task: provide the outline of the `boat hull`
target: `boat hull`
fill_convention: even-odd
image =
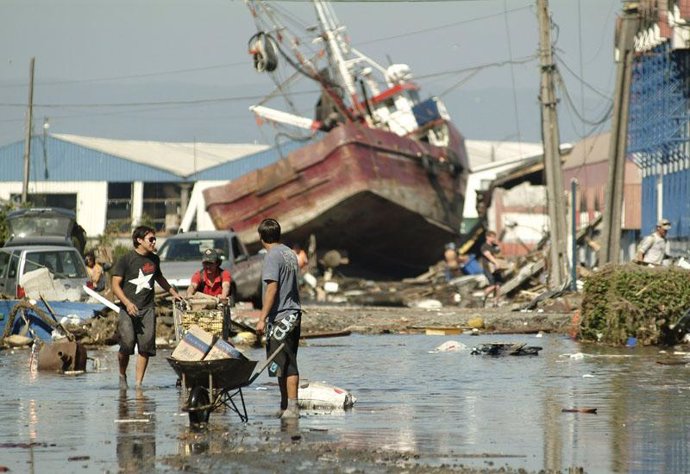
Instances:
[[[448,123],[451,147],[436,147],[415,139],[351,123],[337,127],[320,140],[297,150],[275,163],[247,174],[222,186],[207,189],[204,193],[207,209],[217,229],[234,229],[250,248],[258,249],[257,227],[263,218],[272,217],[280,221],[285,242],[306,242],[311,234],[315,234],[319,250],[339,249],[347,252],[350,262],[344,273],[401,276],[411,276],[421,272],[441,258],[443,244],[458,236],[467,176],[467,162],[462,136]]]

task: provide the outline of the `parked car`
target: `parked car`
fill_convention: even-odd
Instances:
[[[203,251],[209,248],[213,248],[219,252],[223,261],[222,267],[230,272],[232,277],[231,292],[231,301],[251,301],[255,307],[261,307],[261,273],[264,254],[249,255],[245,246],[234,232],[228,231],[197,231],[174,235],[168,238],[162,245],[158,253],[161,260],[161,269],[168,282],[173,285],[179,290],[185,290],[190,285],[192,275],[202,268],[201,260]]]
[[[10,212],[6,217],[10,235],[4,246],[43,245],[53,245],[74,247],[83,255],[86,243],[86,234],[84,230],[76,221],[76,214],[71,210],[59,208],[29,208]]]
[[[82,289],[88,278],[84,262],[79,252],[74,247],[54,246],[27,245],[0,248],[0,292],[12,298],[38,297],[38,294],[32,294],[24,289],[24,284],[28,279],[27,274],[42,269],[46,269],[47,283],[44,279],[41,294],[47,299],[52,300],[85,301],[87,297]]]

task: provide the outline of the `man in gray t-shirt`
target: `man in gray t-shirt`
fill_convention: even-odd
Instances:
[[[667,241],[666,236],[668,231],[671,227],[671,222],[667,219],[661,219],[657,224],[655,232],[644,238],[637,249],[636,262],[649,265],[661,265],[667,256]]]
[[[297,404],[299,380],[299,373],[296,359],[301,327],[301,307],[298,287],[299,267],[296,254],[288,247],[280,243],[281,231],[279,223],[273,219],[264,219],[258,229],[261,242],[267,252],[264,260],[262,274],[263,306],[256,330],[259,337],[267,328],[266,347],[269,358],[281,343],[285,344],[283,351],[277,355],[269,366],[269,375],[277,376],[281,394],[281,418],[299,418],[299,410]]]

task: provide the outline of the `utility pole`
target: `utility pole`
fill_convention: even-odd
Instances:
[[[21,200],[22,204],[27,204],[30,167],[31,141],[32,125],[33,99],[34,71],[35,59],[33,56],[30,63],[30,73],[29,92],[27,116],[26,122],[23,164],[23,176],[22,195]]]
[[[614,105],[611,128],[610,145],[608,163],[609,167],[604,207],[602,241],[600,263],[618,263],[620,254],[620,234],[622,223],[622,215],[628,120],[630,90],[632,78],[632,62],[634,54],[634,41],[640,22],[637,2],[626,1],[623,7],[623,14],[620,32],[617,46],[618,60],[614,98]]]
[[[550,254],[549,281],[551,289],[560,288],[567,280],[566,219],[564,201],[564,191],[561,164],[558,120],[556,108],[557,104],[554,87],[555,65],[553,61],[552,47],[550,31],[551,27],[548,0],[537,0],[537,10],[540,32],[540,63],[541,73],[540,96],[542,120],[542,137],[544,149],[544,163],[547,185],[547,197],[550,227]]]

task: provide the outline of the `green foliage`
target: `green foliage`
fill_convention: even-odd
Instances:
[[[0,205],[0,246],[4,245],[4,244],[9,237],[9,229],[6,218],[8,213],[15,209],[11,202],[2,202]]]
[[[645,345],[652,345],[660,343],[669,325],[675,323],[690,306],[690,272],[676,267],[661,267],[653,268],[632,264],[620,266],[608,265],[587,279],[585,283],[581,311],[580,331],[582,341],[597,341],[614,345],[624,345],[629,337],[636,337],[639,343]]]
[[[113,263],[118,261],[121,257],[131,250],[132,246],[126,246],[118,244],[113,249],[112,258],[113,256]]]

